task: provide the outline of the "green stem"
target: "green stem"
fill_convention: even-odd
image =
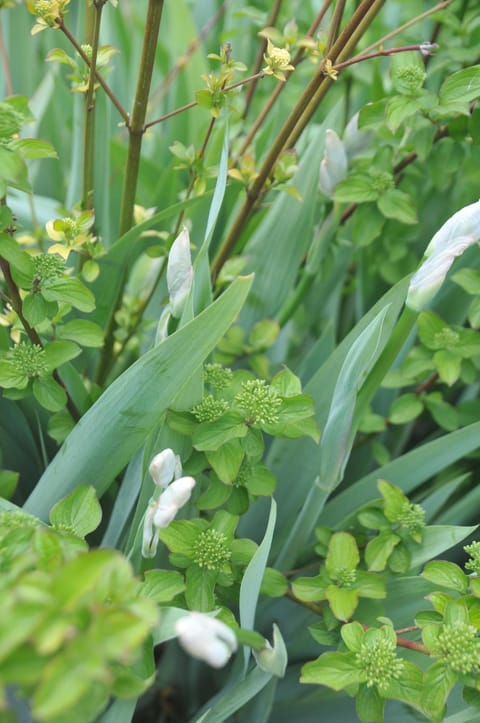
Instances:
[[[90,67],[88,87],[85,97],[85,109],[83,175],[82,205],[84,209],[92,209],[94,205],[94,186],[95,132],[95,91],[97,58],[99,45],[100,26],[103,7],[103,1],[91,7],[92,13],[87,10],[87,36],[92,49],[90,61]]]
[[[133,223],[133,211],[138,179],[142,141],[145,130],[144,126],[154,64],[164,0],[149,0],[145,28],[144,41],[131,120],[129,127],[129,142],[121,207],[119,232],[121,236],[131,228]]]
[[[254,182],[230,230],[220,248],[213,262],[211,272],[214,280],[234,248],[259,198],[277,160],[286,147],[291,147],[298,138],[311,118],[333,81],[324,73],[324,64],[322,63],[286,120],[264,161]],[[333,62],[343,54],[351,51],[382,6],[384,0],[363,0],[331,49],[329,59]]]
[[[119,100],[105,81],[97,69],[95,72],[95,78],[118,111],[127,126],[129,125],[129,116],[128,114],[121,104]],[[90,68],[90,59],[86,54],[81,46],[76,39],[64,24],[63,18],[60,17],[56,19],[58,27],[69,41],[86,64]]]
[[[121,204],[119,236],[123,235],[133,226],[133,214],[140,163],[142,139],[146,129],[145,120],[157,45],[164,0],[149,0],[145,28],[144,40],[131,121],[128,126],[129,134],[129,142],[124,185]],[[96,375],[96,383],[103,384],[112,362],[115,324],[115,312],[120,306],[126,281],[126,277],[124,273],[110,316],[105,333],[105,342]]]
[[[285,83],[278,83],[266,102],[263,108],[256,117],[236,156],[232,162],[233,166],[237,164],[240,159],[251,144],[258,130],[272,109],[277,99],[292,76],[290,72],[286,77]],[[306,37],[312,37],[318,27],[331,4],[333,0],[325,0],[323,5],[306,34]],[[304,57],[305,53],[304,49],[300,48],[293,59],[291,64],[296,67]]]
[[[337,0],[334,10],[331,22],[330,23],[327,41],[326,46],[326,54],[328,54],[332,48],[337,37],[344,11],[345,10],[346,0]]]

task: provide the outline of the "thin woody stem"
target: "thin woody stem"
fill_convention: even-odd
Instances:
[[[334,71],[338,71],[363,61],[370,60],[377,57],[388,56],[404,52],[418,51],[423,53],[426,52],[421,43],[388,49],[384,49],[369,53],[360,55],[346,61],[333,65],[332,68]],[[436,46],[430,46],[430,50]]]
[[[92,209],[94,206],[94,176],[95,144],[95,96],[96,70],[99,42],[101,18],[104,2],[93,5],[93,15],[91,31],[91,49],[90,68],[88,86],[85,98],[85,108],[83,177],[82,207],[86,209]]]
[[[284,596],[293,602],[302,606],[308,609],[315,614],[321,616],[323,615],[323,611],[321,606],[313,602],[304,601],[295,596],[292,590],[288,589]]]
[[[261,69],[263,63],[263,59],[267,46],[267,39],[263,38],[262,42],[259,49],[255,63],[254,70],[254,74],[258,73]],[[242,117],[245,119],[248,114],[251,104],[256,86],[256,80],[248,87],[245,99],[245,105]],[[274,4],[266,24],[269,27],[274,26],[281,8],[282,0],[275,0]]]
[[[321,65],[310,82],[286,120],[264,161],[252,186],[229,232],[223,242],[212,264],[211,271],[214,280],[236,244],[260,196],[266,182],[278,158],[286,147],[291,147],[303,131],[333,81],[324,75],[324,69]],[[332,62],[344,51],[354,46],[383,4],[383,0],[363,0],[333,46],[329,55]]]
[[[199,105],[197,101],[193,101],[172,111],[156,119],[145,124],[143,129],[145,130],[166,120]],[[264,77],[265,75],[263,70],[248,77],[221,89],[221,93],[227,93],[232,90]]]
[[[120,114],[128,128],[130,120],[128,113],[123,107],[118,99],[109,86],[105,81],[99,72],[95,69],[95,78]],[[70,32],[64,23],[63,18],[59,17],[56,21],[59,28],[73,46],[77,52],[87,65],[89,68],[91,64],[89,58],[75,38]]]
[[[338,35],[339,30],[346,4],[346,0],[337,0],[334,10],[331,22],[330,23],[326,46],[326,54],[328,55]]]
[[[231,165],[235,165],[251,144],[258,130],[272,109],[276,101],[282,92],[292,75],[291,73],[287,75],[285,83],[278,83],[263,108],[257,116]],[[326,0],[306,34],[306,37],[312,37],[321,22],[333,0]],[[292,65],[296,67],[304,57],[305,53],[304,49],[300,48],[295,56],[292,60]]]

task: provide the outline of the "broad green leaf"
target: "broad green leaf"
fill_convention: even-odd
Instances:
[[[8,234],[4,233],[0,233],[0,253],[9,263],[12,267],[16,269],[28,278],[32,279],[33,277],[34,269],[33,262],[30,255],[24,251],[14,238]]]
[[[272,598],[284,596],[288,588],[288,582],[285,576],[281,573],[273,568],[267,567],[265,570],[262,580],[260,591],[261,594]]]
[[[338,571],[351,570],[355,570],[358,565],[360,560],[357,543],[353,535],[345,532],[340,532],[332,535],[329,542],[327,555],[325,563],[326,569],[328,573],[333,579],[337,579]]]
[[[388,419],[391,424],[405,424],[417,418],[423,412],[423,405],[418,396],[413,393],[409,393],[401,396],[394,401],[388,414]]]
[[[396,545],[400,542],[400,538],[389,530],[383,530],[372,540],[368,544],[365,551],[365,560],[370,571],[375,572],[379,572],[385,570],[388,560]]]
[[[114,478],[125,466],[161,419],[166,409],[196,369],[200,366],[239,312],[250,287],[251,278],[241,278],[236,281],[219,299],[194,320],[142,357],[112,384],[82,418],[47,469],[26,503],[26,509],[45,519],[51,506],[80,483],[93,484],[100,497]]]
[[[348,178],[337,185],[334,193],[334,197],[337,202],[356,203],[361,203],[378,200],[379,195],[378,191],[374,187],[371,179],[367,174],[363,175],[357,174],[351,174]]]
[[[58,329],[58,336],[63,339],[67,339],[76,342],[82,346],[91,347],[101,347],[103,344],[103,331],[98,325],[91,321],[82,319],[76,319],[66,323]]]
[[[361,645],[364,635],[364,631],[360,623],[354,622],[343,625],[341,629],[341,636],[344,642],[350,651],[357,653],[360,651]]]
[[[416,208],[411,198],[405,193],[397,189],[392,189],[378,197],[377,204],[380,211],[386,218],[394,219],[399,221],[404,224],[415,224],[418,222]]]
[[[215,600],[214,591],[217,574],[215,571],[211,571],[194,566],[190,566],[186,571],[185,584],[186,582],[185,597],[186,601],[190,609],[205,612],[213,610],[215,606]]]
[[[424,680],[424,687],[422,704],[425,711],[435,720],[441,721],[443,718],[446,700],[457,680],[456,674],[450,670],[441,662],[436,662],[425,671]]]
[[[442,110],[449,112],[468,112],[468,104],[480,96],[480,65],[475,65],[457,72],[447,78],[443,83],[440,89],[439,98]]]
[[[431,561],[426,564],[422,574],[424,578],[432,582],[436,585],[457,591],[461,594],[465,593],[468,589],[469,580],[467,576],[458,565],[447,561]]]
[[[67,401],[66,391],[51,377],[42,377],[33,381],[32,389],[34,396],[41,406],[52,412],[58,412],[65,408]]]
[[[480,294],[480,272],[474,269],[464,268],[451,275],[451,280],[458,285],[469,294],[475,296]]]
[[[439,525],[424,527],[421,545],[409,542],[407,545],[412,555],[412,569],[434,558],[462,541],[477,530],[478,526],[461,526]]]
[[[217,450],[206,451],[206,457],[209,463],[212,467],[219,478],[222,482],[229,485],[233,484],[237,477],[245,454],[238,439],[233,439],[224,443]]]
[[[324,685],[336,691],[361,682],[364,674],[357,665],[355,653],[350,652],[346,653],[329,652],[322,655],[315,661],[307,663],[302,667],[300,681],[302,683]]]
[[[354,589],[344,588],[333,585],[329,585],[326,589],[325,594],[332,611],[336,618],[345,621],[350,620],[358,605],[359,597],[358,590]]]
[[[100,524],[102,517],[102,511],[96,496],[94,488],[86,485],[81,485],[65,498],[56,504],[50,512],[49,518],[52,525],[61,529],[66,529],[71,531],[76,535],[80,537],[84,537],[95,530]]]
[[[434,354],[433,359],[441,381],[450,386],[454,384],[458,379],[460,375],[462,358],[458,353],[448,350],[440,350]]]
[[[83,312],[90,312],[94,310],[95,306],[95,298],[92,292],[76,278],[66,278],[64,279],[56,279],[46,282],[42,288],[42,295],[48,301],[54,301],[66,303]]]
[[[356,574],[355,588],[357,589],[360,597],[375,599],[382,599],[386,597],[385,583],[382,576],[360,570],[358,570]]]
[[[271,347],[277,338],[280,331],[280,328],[278,322],[273,320],[266,319],[256,323],[252,328],[249,337],[249,344],[255,349],[267,349]],[[300,393],[301,389],[297,392]]]
[[[17,151],[23,159],[59,158],[55,150],[51,144],[42,140],[26,138],[12,140],[10,147]]]
[[[381,697],[376,686],[368,687],[362,684],[356,697],[356,709],[359,719],[364,723],[383,723],[384,717],[384,711],[385,699]]]
[[[297,597],[301,600],[309,602],[321,600],[325,598],[325,592],[328,581],[324,576],[314,576],[312,577],[299,577],[292,582],[292,589],[296,597]]]
[[[246,436],[249,427],[245,424],[241,415],[235,412],[228,412],[216,421],[201,423],[194,431],[192,441],[195,448],[201,451],[216,451],[220,446],[233,439],[237,439]]]
[[[48,343],[45,347],[45,357],[49,370],[52,371],[79,355],[81,351],[80,347],[75,343],[68,341],[54,341]]]

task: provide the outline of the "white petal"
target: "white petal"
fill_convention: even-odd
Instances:
[[[162,505],[166,506],[173,505],[179,508],[186,504],[196,483],[194,478],[190,477],[183,477],[174,481],[168,486],[159,499]]]
[[[187,652],[193,656],[205,661],[213,667],[219,668],[226,664],[231,655],[237,648],[237,641],[233,630],[220,621],[202,613],[192,612],[176,622],[176,631],[180,642]]]
[[[177,466],[177,458],[172,449],[168,448],[154,456],[149,466],[149,472],[155,484],[160,487],[165,487],[173,480]]]
[[[153,558],[156,553],[158,542],[157,532],[153,526],[153,519],[156,507],[156,503],[152,503],[146,510],[143,529],[142,552],[142,556],[146,558]]]
[[[358,125],[359,113],[357,112],[349,121],[345,129],[343,136],[343,142],[347,157],[350,159],[354,158],[370,147],[373,135],[372,132],[359,129]]]
[[[461,209],[448,219],[433,237],[425,252],[425,256],[431,256],[432,254],[443,250],[450,246],[459,237],[471,237],[471,243],[480,239],[480,200]]]
[[[178,511],[178,507],[174,505],[163,505],[157,503],[153,519],[153,523],[156,529],[157,530],[165,528],[174,520]]]
[[[183,230],[175,240],[170,250],[167,266],[167,286],[169,291],[171,312],[174,317],[178,319],[181,315],[192,285],[193,277],[193,269],[191,260],[189,231],[185,228]]]

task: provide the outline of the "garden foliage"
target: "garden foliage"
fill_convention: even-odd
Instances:
[[[127,723],[154,720],[229,721],[474,721],[480,717],[480,542],[476,541],[479,514],[480,356],[480,131],[480,10],[474,1],[328,0],[303,2],[150,0],[0,0],[0,443],[0,718],[6,721]]]

